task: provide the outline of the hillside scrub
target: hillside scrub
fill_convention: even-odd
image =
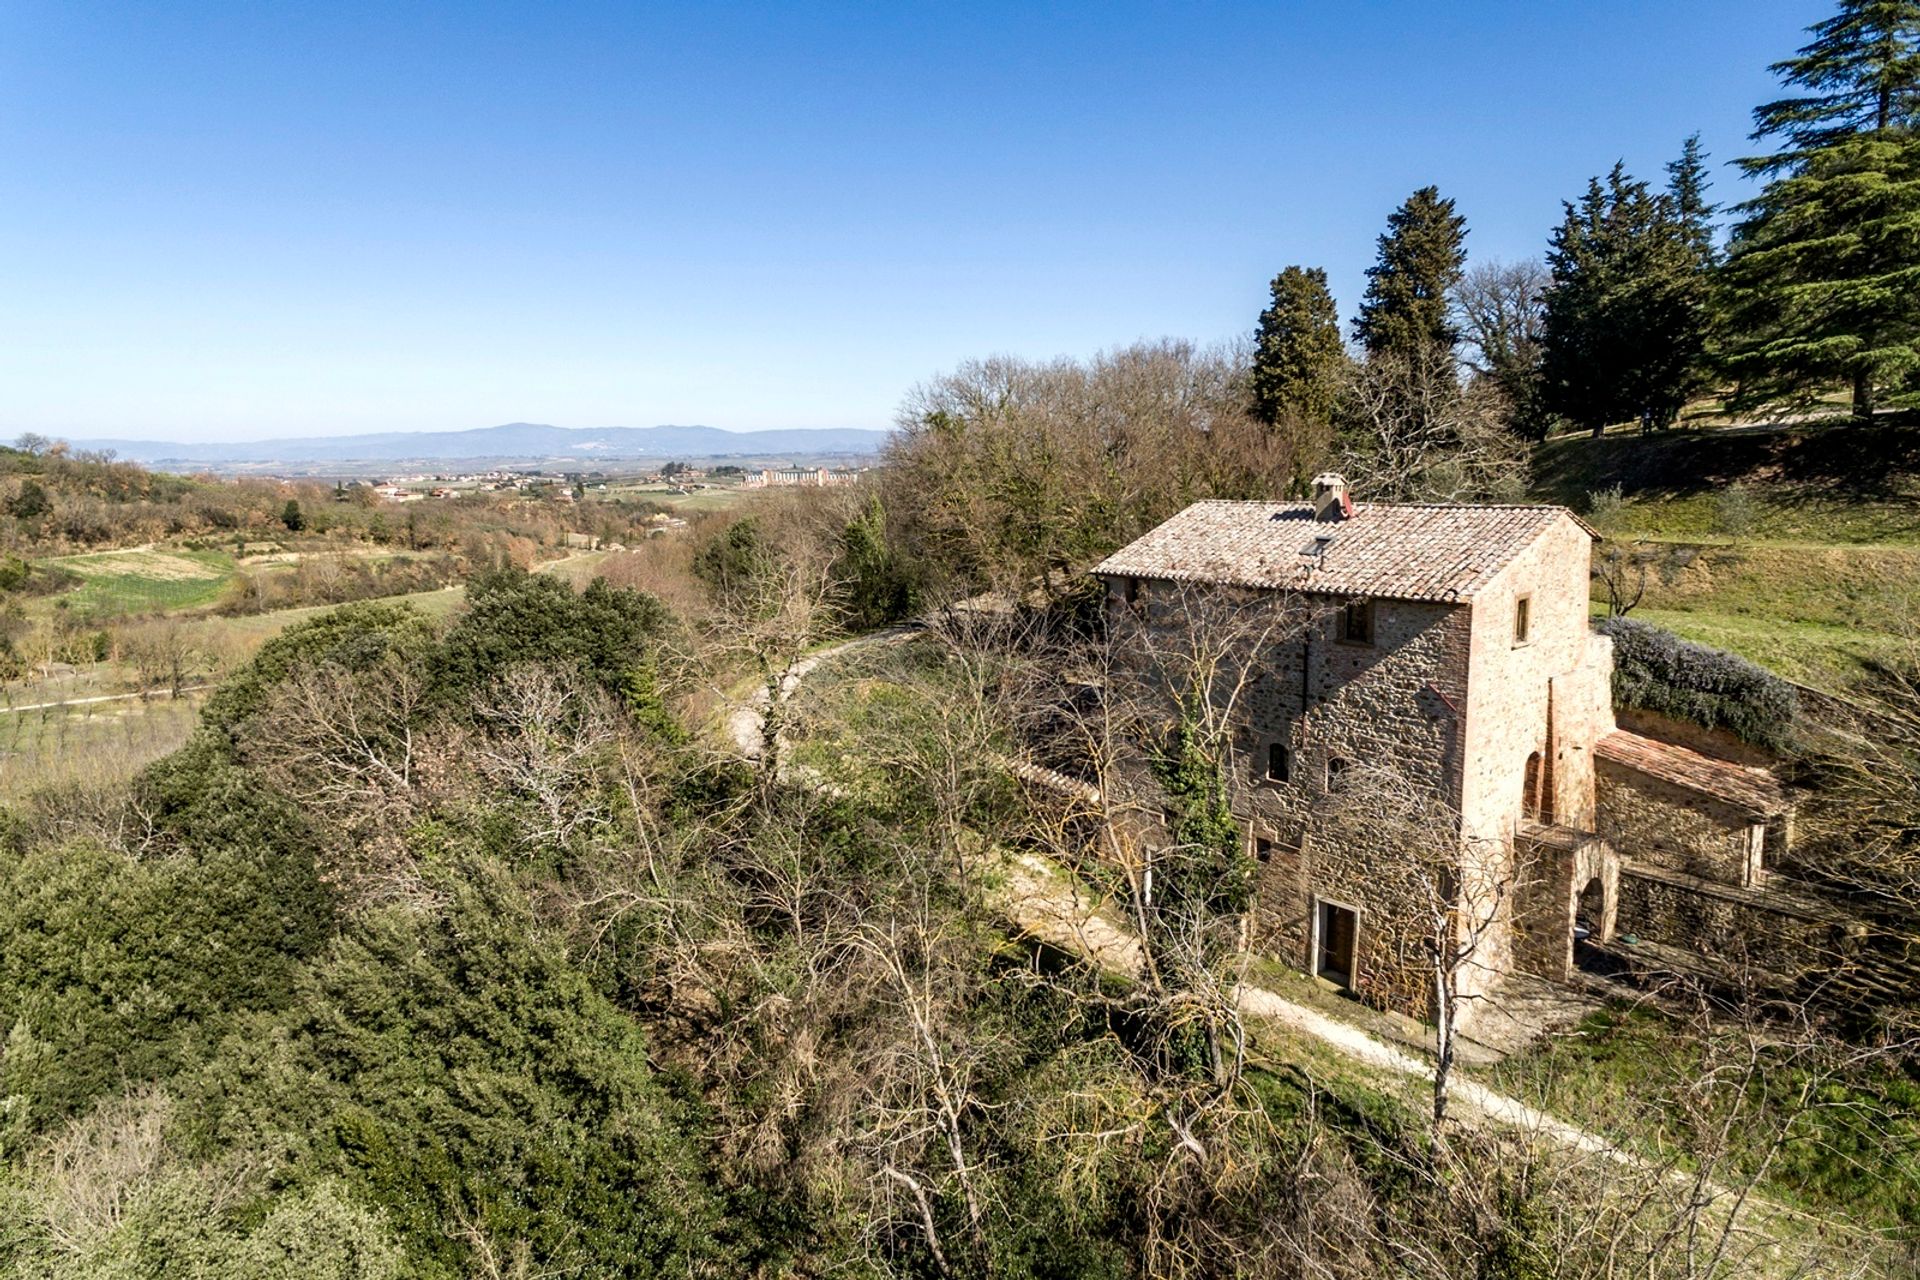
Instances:
[[[1430,351],[1411,358],[1394,346],[1332,370],[1314,415],[1256,406],[1251,353],[1239,349],[1205,350],[1170,340],[1118,349],[1085,361],[1038,363],[999,357],[972,362],[914,389],[901,407],[880,478],[892,552],[917,575],[910,587],[926,602],[940,602],[987,588],[1017,594],[1044,583],[1049,590],[1194,501],[1211,498],[1271,500],[1299,494],[1307,477],[1329,465],[1347,465],[1356,494],[1380,499],[1445,501],[1516,497],[1525,488],[1525,447],[1506,427],[1510,408],[1492,385],[1463,387],[1453,377],[1451,352]]]
[[[1003,357],[971,362],[910,392],[886,454],[881,490],[903,555],[921,569],[924,593],[937,600],[989,586],[1022,591],[1062,569],[1083,567],[1194,501],[1206,497],[1267,497],[1285,492],[1299,468],[1301,445],[1256,418],[1240,355],[1168,341],[1116,350],[1084,362],[1033,363]]]
[[[730,656],[656,601],[629,590],[501,570],[470,586],[468,611],[445,623],[387,602],[350,604],[288,629],[210,698],[196,737],[133,781],[50,811],[26,802],[0,820],[0,1207],[0,1275],[260,1274],[273,1256],[337,1276],[604,1275],[1372,1277],[1415,1255],[1422,1278],[1543,1274],[1551,1259],[1662,1258],[1652,1274],[1690,1276],[1671,1246],[1684,1202],[1529,1144],[1459,1128],[1437,1146],[1416,1104],[1316,1058],[1293,1056],[1232,1015],[1236,922],[1207,908],[1204,949],[1168,919],[1158,986],[1127,985],[1015,945],[989,902],[994,847],[1078,853],[1083,835],[999,771],[1010,727],[1079,628],[955,630],[914,640],[836,696],[808,696],[789,729],[803,743],[819,728],[861,796],[838,796],[716,756],[683,717]]]

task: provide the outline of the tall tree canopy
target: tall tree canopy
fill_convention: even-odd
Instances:
[[[1465,360],[1475,379],[1489,380],[1506,398],[1509,428],[1524,439],[1544,439],[1550,420],[1542,405],[1541,376],[1546,293],[1552,279],[1545,264],[1536,258],[1510,262],[1491,260],[1476,265],[1466,273],[1455,292],[1455,306],[1468,351]]]
[[[1770,70],[1786,84],[1809,92],[1767,103],[1754,110],[1755,139],[1778,138],[1785,144],[1777,154],[1741,161],[1750,172],[1773,172],[1802,165],[1810,155],[1864,134],[1911,127],[1920,112],[1920,4],[1912,0],[1842,0],[1836,14],[1808,29],[1814,38],[1792,58],[1773,64]]]
[[[1543,390],[1547,409],[1597,433],[1608,423],[1644,417],[1664,426],[1672,421],[1698,384],[1709,319],[1707,266],[1701,235],[1706,208],[1696,149],[1675,166],[1677,178],[1687,171],[1693,190],[1658,193],[1616,164],[1605,179],[1593,178],[1580,202],[1566,204],[1562,225],[1551,236],[1548,260],[1553,282],[1547,296],[1543,337]]]
[[[1702,267],[1712,267],[1717,261],[1714,216],[1718,207],[1708,201],[1706,193],[1711,184],[1708,175],[1707,156],[1696,133],[1685,139],[1680,157],[1666,166],[1669,177],[1668,190],[1684,236]]]
[[[1749,173],[1769,176],[1761,195],[1741,206],[1727,266],[1727,367],[1741,382],[1739,401],[1754,404],[1815,393],[1837,380],[1851,384],[1853,413],[1870,416],[1879,388],[1902,384],[1920,362],[1920,164],[1913,126],[1920,117],[1920,0],[1844,0],[1837,15],[1811,28],[1815,40],[1773,68],[1789,85],[1811,91],[1756,108],[1754,139],[1778,139],[1780,151],[1740,162]]]
[[[1367,271],[1369,282],[1355,325],[1355,336],[1371,356],[1389,352],[1406,357],[1452,348],[1461,338],[1450,313],[1450,298],[1464,271],[1466,220],[1455,212],[1454,200],[1441,197],[1436,187],[1430,186],[1419,189],[1389,217],[1388,230],[1379,238],[1377,263]]]
[[[1272,281],[1270,305],[1262,312],[1256,334],[1250,383],[1255,415],[1271,426],[1293,417],[1306,423],[1323,424],[1330,420],[1336,404],[1347,359],[1341,338],[1337,311],[1324,269],[1289,266]]]

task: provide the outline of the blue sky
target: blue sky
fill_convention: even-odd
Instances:
[[[1385,215],[1413,189],[1431,182],[1459,201],[1477,258],[1537,254],[1566,199],[1617,158],[1649,178],[1698,129],[1718,164],[1746,152],[1749,109],[1773,90],[1765,65],[1792,52],[1825,0],[1220,3],[363,4],[87,4],[64,0],[0,3],[0,432],[209,440],[482,426],[521,419],[566,425],[885,426],[908,386],[973,355],[1081,355],[1148,336],[1220,341],[1252,329],[1272,274],[1290,262],[1327,266],[1344,315],[1351,316]],[[1737,199],[1744,184],[1723,170],[1715,195]]]

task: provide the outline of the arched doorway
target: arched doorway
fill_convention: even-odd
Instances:
[[[1580,891],[1575,902],[1573,933],[1574,961],[1576,967],[1587,967],[1601,957],[1597,946],[1607,941],[1606,897],[1602,878],[1594,875]]]

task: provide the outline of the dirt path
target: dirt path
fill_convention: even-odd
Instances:
[[[918,623],[906,623],[837,643],[815,651],[793,663],[779,679],[778,698],[783,703],[790,699],[804,678],[823,663],[851,652],[900,642],[922,630]],[[754,688],[743,703],[729,712],[725,720],[726,739],[740,755],[752,761],[760,757],[764,738],[764,724],[772,699],[769,689],[764,685]]]
[[[162,688],[115,694],[90,696],[74,699],[51,701],[16,706],[0,705],[0,714],[12,714],[98,704],[133,699],[169,698],[176,696],[168,689]],[[197,684],[182,687],[180,695],[211,689],[212,684]]]

